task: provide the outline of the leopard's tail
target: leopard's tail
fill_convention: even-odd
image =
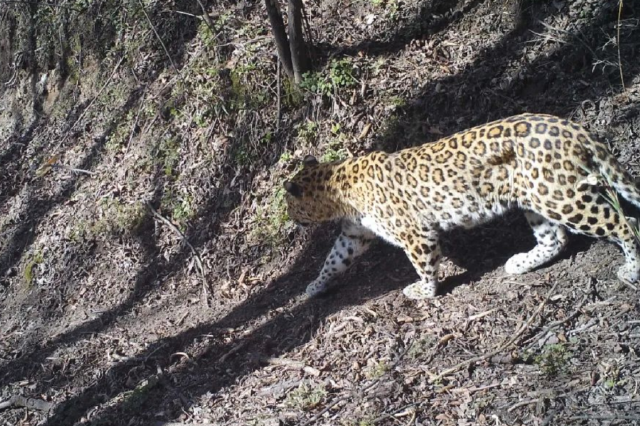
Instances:
[[[599,146],[593,154],[593,159],[598,167],[600,174],[604,176],[610,185],[621,195],[640,210],[640,184],[630,175],[610,152]]]

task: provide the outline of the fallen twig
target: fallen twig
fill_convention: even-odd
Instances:
[[[30,408],[46,412],[50,411],[54,404],[40,399],[28,398],[18,395],[12,397],[8,400],[0,403],[0,411],[11,408]]]
[[[459,363],[451,368],[445,370],[439,374],[430,378],[430,383],[432,383],[440,380],[445,376],[455,372],[471,364],[491,358],[501,352],[512,344],[521,337],[522,333],[528,328],[535,318],[541,311],[553,294],[557,286],[557,282],[556,282],[534,313],[511,338],[496,349],[486,354],[469,359]]]
[[[248,343],[246,340],[239,343],[232,348],[226,353],[219,358],[218,363],[222,364],[225,362],[228,357],[236,353],[246,346]]]
[[[202,17],[212,33],[213,34],[215,34],[215,27],[207,11],[205,6],[202,2],[201,0],[196,0],[199,5],[201,9],[203,14]]]
[[[208,296],[207,291],[208,283],[206,279],[205,272],[202,260],[199,253],[188,240],[184,233],[179,229],[169,220],[163,216],[157,211],[149,204],[147,202],[147,207],[154,217],[161,221],[180,236],[185,244],[189,247],[194,257],[197,268],[200,274],[202,279],[204,301],[208,304]]]
[[[526,340],[524,343],[529,345],[529,347],[533,344],[540,338],[545,335],[552,330],[574,319],[580,315],[582,309],[586,302],[587,298],[586,296],[580,303],[575,311],[567,317],[561,320],[555,321],[549,324],[541,331],[534,336]]]
[[[575,390],[556,395],[548,394],[542,394],[542,392],[538,393],[542,395],[540,397],[528,400],[521,401],[512,405],[512,406],[507,409],[509,413],[520,407],[537,403],[545,399],[550,399],[565,398],[569,396],[573,395],[579,392],[587,391],[589,388],[580,388]]]

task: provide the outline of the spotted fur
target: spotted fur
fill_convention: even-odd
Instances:
[[[487,221],[513,208],[522,208],[538,243],[530,252],[513,255],[504,266],[507,273],[521,274],[543,265],[559,254],[567,242],[566,230],[616,242],[623,250],[626,261],[617,274],[620,280],[633,283],[640,278],[640,248],[627,223],[604,198],[603,188],[586,179],[591,174],[604,175],[617,191],[640,208],[640,190],[603,143],[591,137],[582,126],[554,116],[533,114],[523,114],[476,127],[425,145],[406,149],[393,154],[377,152],[339,162],[319,164],[312,156],[306,157],[304,167],[292,180],[285,183],[289,215],[294,220],[303,224],[343,219],[342,230],[318,277],[307,288],[307,295],[313,296],[325,291],[329,281],[348,267],[355,257],[363,253],[376,235],[404,249],[421,279],[402,290],[407,297],[417,299],[434,297],[437,290],[437,273],[441,255],[438,238],[441,232],[456,227],[472,227]]]

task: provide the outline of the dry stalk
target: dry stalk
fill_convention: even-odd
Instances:
[[[542,310],[550,298],[554,293],[558,283],[556,281],[547,295],[533,314],[511,338],[496,349],[488,353],[461,362],[437,375],[430,378],[430,383],[440,380],[445,376],[458,371],[463,368],[474,363],[486,360],[498,354],[507,348],[520,338],[523,333],[530,325]]]
[[[624,78],[621,60],[621,47],[620,49],[621,40],[620,35],[621,17],[623,6],[623,0],[619,0],[619,5],[617,23],[617,41],[618,61],[619,69],[622,87],[623,91],[625,90]]]
[[[512,406],[507,409],[507,412],[511,413],[513,411],[518,408],[529,405],[538,403],[545,399],[550,399],[565,398],[575,394],[589,390],[589,388],[580,388],[575,390],[556,395],[542,396],[538,398],[527,400],[521,401],[512,405]]]
[[[282,119],[281,98],[281,61],[277,61],[277,72],[276,70],[277,76],[277,116],[276,131],[279,131]]]

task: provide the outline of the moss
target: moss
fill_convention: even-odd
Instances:
[[[68,236],[72,241],[92,240],[108,235],[121,235],[136,232],[142,224],[147,213],[146,209],[142,203],[138,202],[131,204],[126,204],[117,199],[109,198],[105,198],[100,201],[100,210],[96,219],[79,219],[71,229]]]
[[[26,262],[23,272],[23,277],[26,284],[29,288],[31,286],[34,278],[34,268],[38,265],[42,263],[44,259],[41,251],[36,251],[30,259]]]

